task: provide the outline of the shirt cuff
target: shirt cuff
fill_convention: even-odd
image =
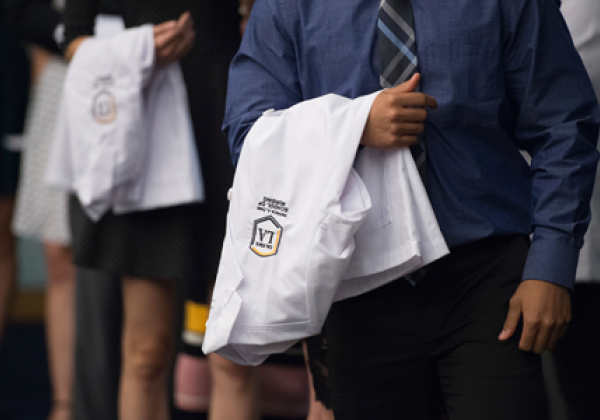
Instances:
[[[572,290],[574,286],[576,272],[580,249],[563,238],[549,238],[542,234],[535,233],[533,238],[524,269],[522,280],[538,280],[545,281],[565,287]]]

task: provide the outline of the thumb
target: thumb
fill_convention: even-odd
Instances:
[[[183,13],[182,14],[177,21],[180,26],[182,26],[191,19],[191,15],[189,11],[187,11]]]
[[[521,304],[517,301],[515,304],[511,301],[508,314],[504,324],[503,329],[498,338],[499,340],[504,341],[510,338],[514,333],[516,329],[520,319],[521,315]]]
[[[420,75],[421,74],[417,73],[412,76],[412,78],[394,88],[394,90],[398,91],[399,92],[404,92],[406,93],[415,91],[417,89],[420,79]]]

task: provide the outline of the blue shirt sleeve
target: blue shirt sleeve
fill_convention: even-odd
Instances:
[[[597,103],[591,82],[582,62],[574,47],[568,30],[556,2],[544,0],[503,0],[505,81],[507,94],[517,112],[515,122],[515,143],[531,155],[532,199],[532,222],[533,237],[522,280],[533,279],[547,281],[569,288],[573,287],[577,262],[584,235],[590,220],[590,202],[598,158],[596,146],[600,117]]]
[[[302,100],[301,88],[297,71],[293,42],[289,34],[290,26],[285,20],[286,16],[293,12],[290,7],[293,2],[287,2],[287,7],[283,8],[273,0],[263,0],[256,2],[246,29],[240,49],[234,58],[230,68],[226,109],[223,130],[228,140],[234,165],[237,164],[245,137],[255,121],[268,109],[286,109]]]

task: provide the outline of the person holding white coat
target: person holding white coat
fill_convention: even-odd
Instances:
[[[374,101],[360,141],[367,150],[411,147],[450,254],[410,278],[401,278],[362,295],[334,303],[325,322],[332,404],[336,420],[389,419],[440,420],[442,401],[451,419],[547,420],[540,353],[554,346],[567,330],[571,315],[570,298],[580,246],[589,222],[589,205],[599,155],[596,149],[600,115],[588,75],[574,48],[556,0],[452,0],[355,0],[305,1],[263,0],[255,3],[240,50],[231,64],[225,126],[235,164],[243,153],[244,141],[258,119],[268,109],[284,110],[331,93],[353,99],[387,88]],[[533,158],[531,169],[518,151],[525,148]],[[357,146],[349,140],[348,147],[355,151]]]
[[[118,2],[126,29],[154,23],[155,64],[159,66],[180,62],[184,79],[195,138],[194,151],[200,159],[206,194],[204,202],[169,206],[157,209],[124,214],[106,213],[96,222],[87,216],[79,201],[74,196],[70,203],[71,220],[76,229],[73,239],[74,259],[77,266],[118,275],[122,278],[123,302],[123,332],[121,376],[119,386],[119,419],[165,420],[169,418],[168,380],[175,340],[173,332],[176,309],[176,286],[187,280],[205,294],[214,279],[219,252],[218,244],[222,241],[227,203],[226,193],[231,183],[233,169],[229,161],[227,147],[218,130],[223,108],[227,66],[239,42],[237,5],[235,0],[201,2],[182,0],[169,1],[159,0],[128,0]],[[93,32],[93,24],[97,11],[98,0],[69,0],[66,6],[64,17],[65,31],[65,55],[70,59]]]

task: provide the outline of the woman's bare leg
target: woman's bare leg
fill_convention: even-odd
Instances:
[[[258,384],[256,371],[253,367],[241,366],[236,364],[216,354],[211,354],[208,356],[213,384],[209,412],[209,420],[257,420],[261,417],[259,413]]]
[[[53,397],[53,405],[50,420],[67,420],[71,418],[72,383],[73,377],[74,355],[75,294],[75,271],[72,261],[71,248],[61,245],[52,243],[45,243],[44,247],[46,259],[48,281],[46,307],[46,322],[50,375]]]
[[[15,245],[15,238],[11,230],[11,223],[14,207],[14,197],[8,196],[0,196],[0,343],[2,338],[11,299],[16,289],[16,273],[17,267]]]
[[[172,281],[161,281],[126,277],[123,281],[123,293],[124,311],[122,371],[119,394],[119,418],[123,420],[169,420],[168,377],[174,345],[174,325],[176,298],[176,283]]]

